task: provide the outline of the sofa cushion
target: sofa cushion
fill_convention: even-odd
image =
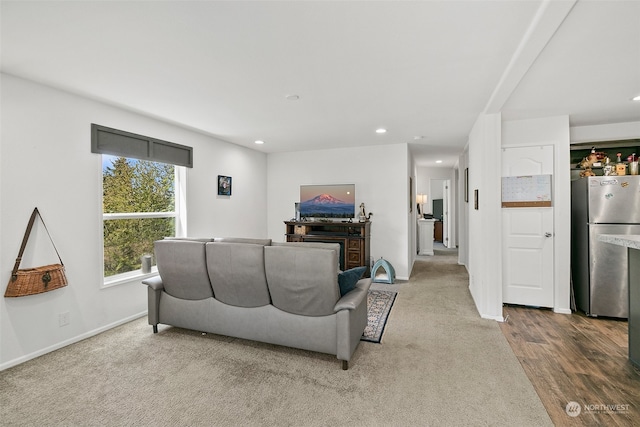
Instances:
[[[186,241],[205,242],[211,242],[215,239],[212,238],[204,237],[164,237],[165,240],[181,240]]]
[[[192,300],[198,300],[212,297],[213,293],[208,276],[205,257],[205,243],[186,240],[159,240],[154,243],[155,253],[158,271],[162,279],[165,292],[177,298]]]
[[[217,237],[211,240],[216,242],[235,243],[242,243],[255,244],[265,246],[271,245],[271,239],[246,238],[225,237],[223,238]]]
[[[272,303],[276,308],[290,313],[311,316],[323,316],[333,314],[335,305],[340,296],[337,280],[337,258],[334,250],[305,247],[281,246],[265,246],[265,270]]]
[[[345,271],[338,274],[338,282],[340,290],[341,295],[343,296],[349,292],[354,289],[357,283],[363,275],[367,268],[368,267],[363,266],[359,267],[356,267]]]
[[[335,253],[338,267],[340,263],[341,247],[339,243],[320,242],[308,241],[303,242],[272,242],[272,246],[294,247],[303,248],[308,248],[329,249],[333,250]],[[339,266],[337,271],[340,271]]]
[[[216,299],[230,305],[242,307],[255,307],[267,305],[271,302],[265,274],[264,259],[264,246],[260,244],[216,242],[206,244],[206,255],[208,272],[212,288]]]

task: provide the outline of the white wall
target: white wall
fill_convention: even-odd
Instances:
[[[444,197],[444,192],[443,185],[446,179],[430,179],[430,189],[429,194],[431,195],[430,200],[431,198],[431,207],[433,207],[432,200],[443,199]]]
[[[570,137],[571,143],[582,143],[600,141],[606,141],[623,140],[640,138],[640,120],[633,122],[629,122],[609,124],[585,126],[575,126],[570,128]]]
[[[466,207],[466,213],[468,217],[468,255],[467,266],[470,282],[470,291],[480,315],[484,318],[502,320],[502,279],[501,268],[502,262],[501,239],[500,203],[501,191],[500,168],[501,118],[500,114],[484,114],[479,116],[469,136],[468,160],[469,168],[469,202]],[[477,211],[474,207],[474,192],[477,188],[479,194]]]
[[[187,193],[189,198],[188,221],[188,236],[244,237],[267,238],[267,218],[264,213],[267,205],[267,183],[265,179],[267,172],[267,157],[264,153],[208,138],[202,138],[201,144],[194,144],[194,168],[188,170],[188,188]],[[232,176],[232,196],[217,196],[217,175]]]
[[[571,313],[570,304],[570,245],[571,241],[570,164],[569,117],[565,116],[525,120],[504,121],[502,125],[502,147],[554,145],[553,201],[554,219],[554,311],[561,313]]]
[[[411,270],[413,270],[413,264],[418,256],[418,209],[416,201],[418,200],[417,195],[418,176],[416,163],[414,157],[408,149],[409,147],[407,144],[407,169],[409,172],[411,178],[409,188],[407,192],[407,197],[413,201],[410,207],[407,207],[407,213],[406,217],[407,223],[407,230],[408,232],[406,245],[408,258],[407,263],[407,280],[411,274]],[[403,280],[406,276],[402,276]]]
[[[500,199],[500,146],[555,145],[554,181],[555,271],[554,312],[570,313],[570,151],[570,142],[588,142],[640,138],[640,122],[636,122],[579,127],[569,127],[568,116],[500,122],[499,115],[483,115],[478,118],[469,137],[469,143],[465,152],[459,159],[460,177],[460,235],[459,262],[467,266],[470,278],[470,290],[481,317],[502,320],[502,280],[501,276],[502,264],[501,242]],[[469,166],[469,204],[464,203],[464,169]],[[474,210],[474,189],[480,189],[480,210]]]
[[[468,260],[469,256],[469,196],[471,190],[466,188],[467,184],[465,174],[468,167],[468,144],[463,153],[459,158],[458,162],[459,172],[457,204],[458,204],[458,231],[457,235],[458,243],[458,263],[465,266],[469,272]]]
[[[407,144],[390,145],[268,154],[268,203],[267,207],[268,227],[268,236],[275,241],[284,241],[285,226],[283,222],[294,217],[294,203],[299,201],[299,187],[303,184],[333,184],[354,183],[356,187],[356,206],[364,201],[367,212],[373,212],[371,230],[371,256],[374,260],[384,257],[393,265],[398,279],[408,278],[414,255],[410,253],[408,242],[414,241],[411,233],[415,234],[415,228],[411,228],[415,221],[415,208],[409,214],[409,178],[412,174],[409,169],[409,154]]]
[[[187,170],[188,235],[208,235],[266,236],[266,155],[111,106],[2,74],[0,168],[0,229],[3,235],[0,244],[0,280],[8,282],[30,213],[36,205],[43,215],[66,267],[69,286],[49,293],[19,298],[2,298],[0,302],[0,369],[6,368],[145,314],[147,306],[146,288],[137,281],[102,289],[101,216],[101,156],[90,152],[90,124],[95,123],[194,147],[194,168]],[[233,196],[226,198],[217,197],[217,174],[233,176]],[[53,259],[39,259],[40,253],[27,256],[35,265],[21,265],[26,267],[57,261]],[[58,315],[69,312],[70,325],[58,327]],[[40,228],[33,237],[39,246],[47,241]]]

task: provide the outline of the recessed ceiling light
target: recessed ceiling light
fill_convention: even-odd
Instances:
[[[640,95],[637,96],[631,99],[634,101],[640,101]]]
[[[290,94],[285,96],[286,99],[292,101],[299,100],[300,97],[299,96],[294,94]]]
[[[424,136],[414,136],[413,139],[416,140],[424,139],[426,137]]]
[[[439,164],[443,162],[442,160],[436,160],[435,163]]]
[[[383,134],[387,132],[387,130],[383,128],[377,128],[375,132],[379,134]]]
[[[257,140],[256,139],[255,144],[261,145],[264,144],[264,141],[262,140]]]

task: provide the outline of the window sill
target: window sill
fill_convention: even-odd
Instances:
[[[150,273],[142,273],[141,270],[131,271],[133,272],[124,273],[112,276],[105,278],[103,284],[101,288],[106,288],[119,285],[133,282],[143,280],[147,278],[157,276],[158,274],[157,267],[153,266]]]

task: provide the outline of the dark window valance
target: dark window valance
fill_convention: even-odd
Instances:
[[[94,124],[91,124],[91,153],[105,154],[171,164],[180,166],[193,167],[193,148],[186,146],[153,138]]]

